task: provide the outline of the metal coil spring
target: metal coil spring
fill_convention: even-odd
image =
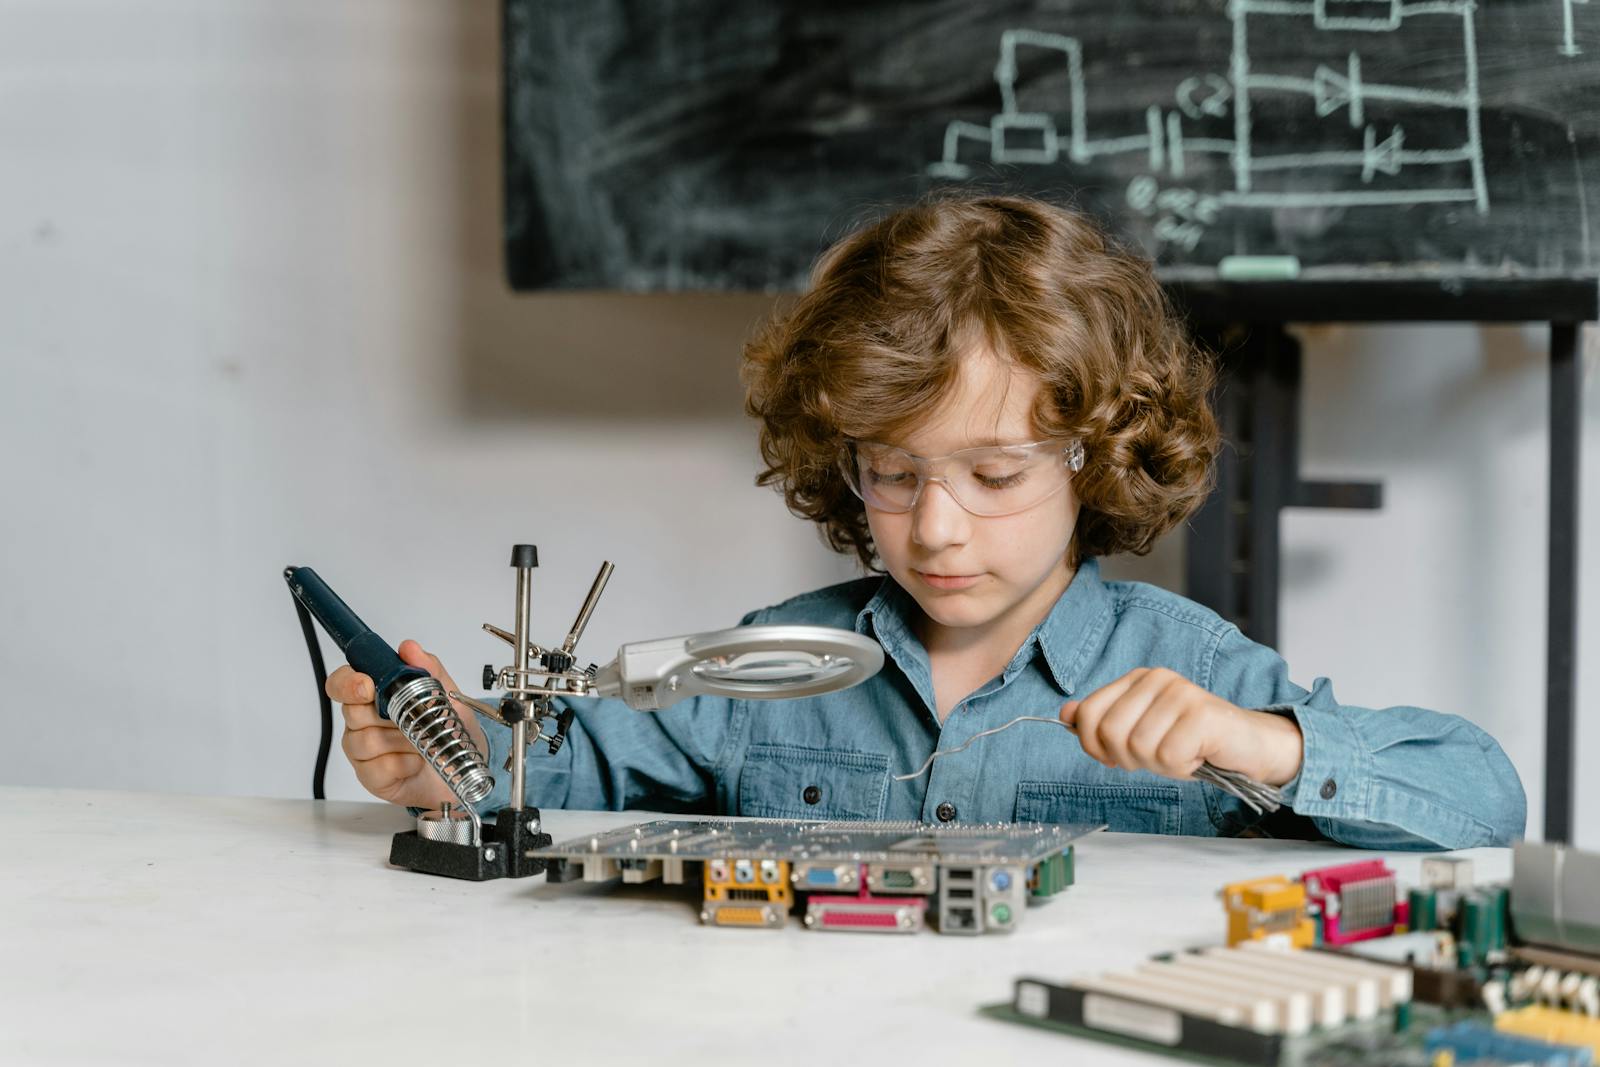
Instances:
[[[476,748],[440,683],[431,677],[415,679],[394,692],[387,703],[390,716],[402,733],[439,775],[466,808],[487,796],[495,786],[484,756]]]

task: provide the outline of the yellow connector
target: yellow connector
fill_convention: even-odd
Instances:
[[[1583,1014],[1540,1005],[1531,1006],[1505,1011],[1495,1017],[1495,1028],[1500,1031],[1562,1045],[1585,1046],[1592,1050],[1596,1058],[1600,1058],[1600,1020]]]
[[[766,907],[761,905],[733,905],[723,904],[710,914],[714,925],[723,926],[766,926],[771,924],[770,913]]]
[[[786,912],[792,907],[794,898],[789,863],[784,861],[749,859],[708,860],[704,864],[704,900],[709,903],[771,903]]]
[[[1293,948],[1309,947],[1315,940],[1315,926],[1306,914],[1305,889],[1299,882],[1280,876],[1271,876],[1227,885],[1221,893],[1228,916],[1227,944],[1232,947],[1248,941],[1277,936],[1287,937]]]

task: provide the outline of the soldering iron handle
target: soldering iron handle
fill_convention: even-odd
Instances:
[[[284,571],[285,579],[294,595],[310,612],[339,647],[352,668],[372,678],[379,698],[376,703],[380,715],[388,719],[387,694],[397,686],[428,675],[426,671],[405,663],[394,649],[366,625],[314,570],[308,567],[289,567]]]

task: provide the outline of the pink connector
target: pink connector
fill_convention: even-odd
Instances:
[[[1321,941],[1329,946],[1391,935],[1398,922],[1404,922],[1405,903],[1397,900],[1396,874],[1381,860],[1369,860],[1305,871],[1301,876],[1308,902],[1316,906],[1321,924]]]
[[[873,895],[867,889],[866,868],[863,864],[859,871],[858,890],[854,895],[829,895],[812,893],[807,896],[804,920],[808,927],[825,929],[915,933],[923,928],[929,898],[922,896],[898,895]]]
[[[898,927],[900,923],[893,906],[882,910],[862,910],[855,901],[851,900],[849,908],[819,908],[820,924],[825,928],[881,928],[892,929]]]

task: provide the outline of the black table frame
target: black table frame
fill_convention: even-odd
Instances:
[[[1600,320],[1600,277],[1526,278],[1329,275],[1287,281],[1233,282],[1206,277],[1162,277],[1169,294],[1221,360],[1218,412],[1231,445],[1219,457],[1217,489],[1191,523],[1188,535],[1187,593],[1214,609],[1260,642],[1277,644],[1281,509],[1291,506],[1375,508],[1382,503],[1381,485],[1345,482],[1308,482],[1299,478],[1300,351],[1284,327],[1288,323],[1549,322],[1550,326],[1549,488],[1544,840],[1572,841],[1576,783],[1575,720],[1581,382],[1578,352],[1581,323]]]

